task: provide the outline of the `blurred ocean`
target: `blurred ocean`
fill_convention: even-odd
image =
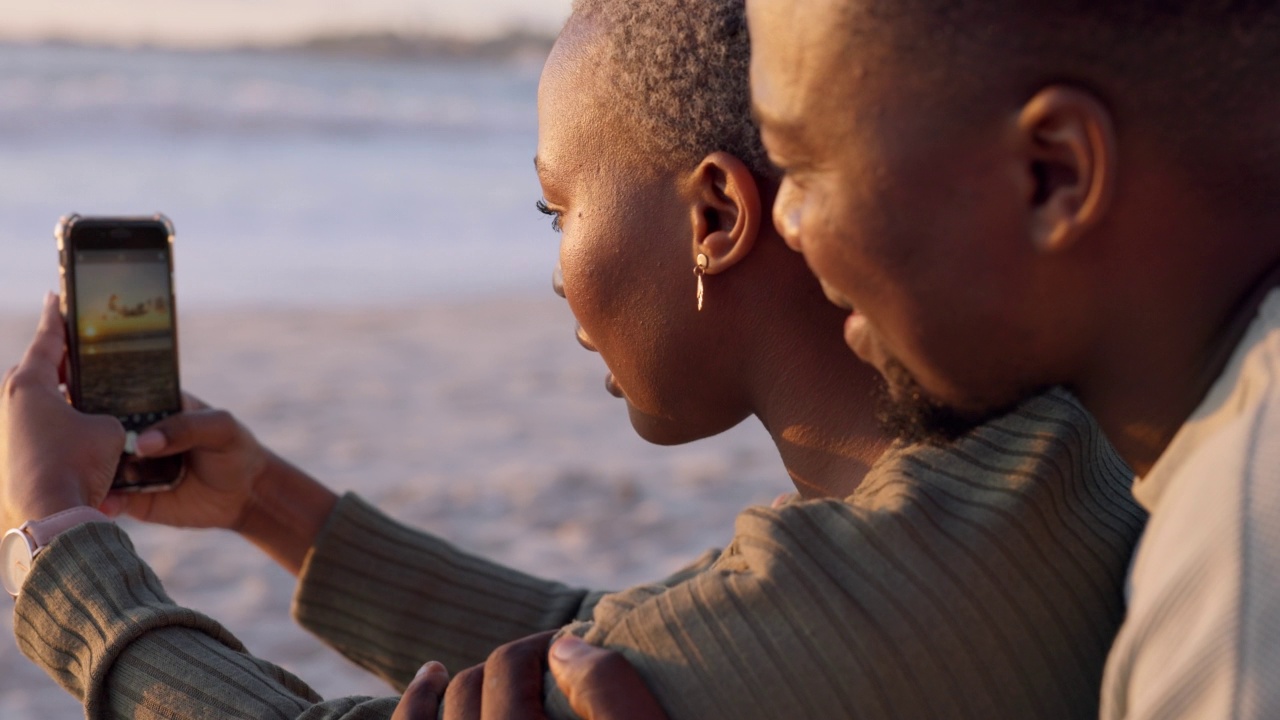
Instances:
[[[23,309],[38,304],[41,293],[57,284],[52,228],[62,214],[134,214],[164,211],[177,226],[176,279],[180,307],[287,305],[367,305],[418,299],[480,296],[548,288],[558,240],[532,206],[540,194],[531,161],[536,148],[536,90],[541,60],[479,61],[359,59],[300,53],[243,51],[199,52],[103,49],[56,45],[0,45],[0,308]]]

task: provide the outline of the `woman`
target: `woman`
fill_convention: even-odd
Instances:
[[[458,668],[482,660],[492,647],[523,635],[562,627],[627,655],[673,717],[893,716],[1080,717],[1094,713],[1102,660],[1121,613],[1121,581],[1142,517],[1127,496],[1128,475],[1082,411],[1062,394],[1049,394],[949,447],[897,447],[866,474],[887,443],[872,417],[873,372],[851,361],[838,332],[843,313],[827,303],[799,257],[786,249],[767,218],[775,183],[750,123],[746,88],[747,42],[740,3],[732,0],[581,1],[547,63],[539,93],[538,170],[548,212],[562,233],[563,292],[580,324],[582,344],[601,352],[638,433],[655,443],[680,443],[718,433],[754,413],[773,436],[798,492],[813,500],[744,512],[729,548],[662,582],[607,596],[530,577],[459,552],[437,538],[399,525],[351,495],[341,499],[262,447],[226,413],[197,407],[138,439],[139,452],[150,456],[191,450],[190,477],[172,494],[111,498],[106,505],[153,522],[236,530],[298,575],[297,620],[360,664],[402,688],[427,658]],[[390,716],[396,698],[321,700],[295,677],[250,656],[216,622],[169,604],[156,580],[115,526],[95,521],[68,529],[41,555],[18,601],[16,626],[22,648],[85,701],[89,714],[161,711],[181,718],[207,712],[310,717]],[[7,435],[4,517],[12,523],[103,500],[104,487],[78,478],[107,477],[122,443],[105,421],[55,407],[49,385],[58,328],[47,312],[46,324],[0,406]],[[552,692],[547,705],[553,716],[566,716],[563,697]],[[57,437],[90,439],[68,454]]]

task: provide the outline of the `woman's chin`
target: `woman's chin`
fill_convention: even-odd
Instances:
[[[670,417],[655,416],[638,408],[628,400],[627,405],[631,425],[637,434],[644,440],[655,445],[670,446],[685,444],[717,435],[730,429],[747,416],[730,417],[715,415],[704,417],[702,413],[680,420]]]
[[[627,407],[631,424],[636,433],[644,440],[655,445],[667,446],[684,444],[705,436],[689,433],[687,427],[668,418],[659,417],[646,413],[627,400]]]

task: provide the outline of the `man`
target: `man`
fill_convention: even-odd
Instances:
[[[769,156],[787,173],[774,211],[778,225],[824,283],[830,298],[851,310],[844,334],[857,354],[878,366],[893,384],[902,426],[914,434],[951,436],[1046,386],[1061,383],[1076,392],[1139,476],[1133,491],[1153,515],[1133,564],[1128,616],[1108,660],[1102,699],[1103,718],[1280,717],[1280,445],[1280,293],[1280,83],[1280,3],[975,0],[749,0],[753,97]]]

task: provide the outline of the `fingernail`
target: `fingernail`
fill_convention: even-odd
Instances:
[[[415,679],[419,678],[436,668],[440,671],[446,671],[445,667],[437,661],[429,661],[420,668],[415,675]]]
[[[150,455],[159,452],[165,447],[166,441],[165,436],[159,430],[149,429],[137,436],[136,443],[136,451],[138,455]]]
[[[99,510],[109,517],[114,518],[118,516],[123,511],[123,500],[115,495],[108,495],[99,506]]]
[[[567,635],[554,642],[550,649],[550,656],[557,660],[567,663],[578,659],[593,650],[592,646],[576,636]]]

